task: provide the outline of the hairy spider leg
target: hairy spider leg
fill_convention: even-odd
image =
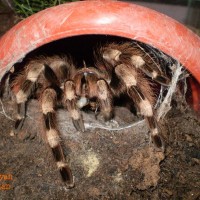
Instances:
[[[73,81],[69,80],[65,82],[64,87],[64,103],[67,109],[70,114],[73,123],[75,128],[79,131],[84,132],[85,130],[83,119],[81,114],[80,110],[77,105],[77,98],[75,89],[75,85]]]
[[[152,63],[150,64],[144,61],[142,57],[141,56],[133,55],[131,57],[131,64],[135,66],[135,67],[140,69],[144,73],[148,76],[152,78],[152,80],[153,80],[161,84],[162,85],[169,86],[170,82],[169,78],[168,78],[162,74],[161,75],[160,71],[156,71],[154,68],[153,70]]]
[[[142,93],[144,93],[139,85],[138,86],[137,79],[137,75],[136,71],[132,68],[131,68],[124,64],[120,64],[115,67],[115,72],[117,75],[123,82],[126,86],[127,88],[127,92],[131,99],[135,102],[136,106],[140,112],[140,114],[144,116],[149,126],[151,134],[151,138],[157,148],[163,148],[164,147],[163,142],[159,134],[156,122],[153,115],[153,109],[151,103],[147,97]]]
[[[71,170],[65,160],[63,150],[61,145],[60,140],[59,132],[56,126],[56,119],[55,106],[57,98],[57,94],[55,90],[53,88],[49,87],[50,88],[45,89],[42,95],[42,110],[45,123],[46,133],[47,140],[49,145],[52,150],[53,155],[60,173],[63,181],[65,182],[67,187],[70,188],[74,187],[74,181],[73,176]]]
[[[106,121],[107,121],[113,118],[113,112],[112,97],[111,92],[106,81],[102,79],[100,80],[98,80],[96,84],[97,84],[97,97],[99,101],[100,109],[101,113],[103,116],[105,120]]]
[[[137,46],[134,45],[130,43],[118,44],[113,44],[115,43],[111,44],[110,44],[104,48],[103,52],[103,56],[104,60],[105,60],[113,66],[115,66],[123,63],[128,65],[132,65],[138,69],[139,69],[145,74],[157,82],[163,85],[167,86],[171,83],[169,79],[162,71],[159,63],[155,61],[153,57],[141,47],[137,45]]]
[[[9,71],[2,77],[0,84],[0,99],[2,99],[4,95],[4,93],[6,97],[10,97],[11,96],[10,93],[10,87],[9,83],[10,81],[10,77],[12,73],[13,72]]]
[[[15,128],[14,133],[16,134],[19,132],[23,125],[25,119],[26,113],[26,108],[28,99],[30,95],[31,95],[35,88],[35,84],[39,76],[44,69],[46,67],[43,65],[34,65],[36,66],[28,67],[27,68],[27,73],[23,74],[21,74],[18,76],[18,80],[20,80],[20,78],[22,78],[21,80],[24,80],[20,83],[20,87],[19,90],[15,93],[16,97],[17,107],[17,119],[15,123]],[[23,77],[24,75],[26,77]],[[23,76],[21,77],[19,76]]]

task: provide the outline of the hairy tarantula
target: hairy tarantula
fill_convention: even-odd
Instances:
[[[16,135],[22,127],[26,114],[26,109],[27,101],[32,97],[36,98],[40,101],[46,132],[47,141],[51,149],[62,178],[68,188],[74,187],[74,182],[72,172],[65,160],[65,157],[60,142],[60,135],[56,123],[56,107],[61,104],[67,109],[71,116],[74,127],[78,130],[83,132],[85,129],[81,113],[81,109],[90,103],[94,98],[100,108],[100,112],[106,120],[110,120],[113,116],[113,98],[122,94],[128,95],[136,107],[138,112],[144,117],[149,127],[152,141],[156,147],[162,149],[164,145],[159,133],[157,126],[157,122],[154,116],[154,109],[155,99],[151,85],[151,78],[162,85],[169,85],[170,81],[166,74],[162,69],[157,61],[140,46],[135,43],[128,42],[121,44],[112,43],[104,45],[94,52],[94,61],[95,65],[91,67],[78,67],[74,65],[70,56],[39,57],[28,62],[21,71],[16,73],[11,71],[4,76],[1,83],[0,93],[1,97],[5,91],[5,86],[7,82],[16,98],[18,115],[15,123],[14,132]],[[9,80],[11,73],[14,78]]]

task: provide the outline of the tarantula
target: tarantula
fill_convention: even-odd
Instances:
[[[16,135],[22,127],[26,114],[27,101],[32,98],[36,98],[40,101],[46,132],[47,141],[51,149],[62,178],[68,188],[74,187],[74,182],[72,172],[65,160],[65,157],[60,142],[60,135],[56,123],[56,107],[61,104],[67,109],[70,114],[73,123],[76,129],[83,132],[85,129],[83,119],[81,113],[81,109],[90,103],[94,99],[98,105],[101,113],[105,120],[110,120],[113,116],[113,98],[122,94],[128,95],[133,102],[140,114],[145,118],[150,130],[152,140],[155,146],[162,149],[164,145],[158,130],[153,107],[156,100],[151,85],[151,79],[163,85],[168,85],[170,81],[154,57],[149,54],[140,46],[135,43],[126,42],[128,43],[120,44],[113,43],[104,45],[94,52],[94,66],[89,67],[85,66],[79,67],[75,66],[70,56],[65,56],[39,57],[28,62],[20,72],[16,72],[11,71],[4,76],[1,83],[0,94],[3,95],[6,83],[8,83],[16,98],[18,115],[15,124],[14,131]],[[14,78],[10,79],[11,73]]]

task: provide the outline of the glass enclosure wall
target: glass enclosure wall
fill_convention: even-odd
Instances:
[[[178,21],[187,25],[194,28],[200,29],[200,0],[126,0],[140,5],[146,6],[153,9],[165,14],[177,20]]]
[[[193,27],[195,27],[199,29],[200,29],[200,0],[189,0],[188,7],[188,11],[186,23],[187,24]]]

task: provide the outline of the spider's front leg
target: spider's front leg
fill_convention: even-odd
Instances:
[[[151,138],[156,147],[160,148],[164,148],[164,145],[159,133],[157,126],[157,123],[154,117],[153,109],[151,103],[152,96],[152,92],[151,88],[146,80],[142,77],[140,73],[136,71],[137,70],[133,68],[124,64],[120,64],[115,67],[115,71],[116,75],[120,78],[127,89],[127,92],[130,97],[135,103],[137,108],[140,112],[140,114],[144,116],[149,126],[151,134]]]
[[[41,101],[42,105],[42,110],[45,123],[46,133],[47,140],[49,145],[52,150],[52,152],[56,162],[63,181],[65,182],[67,187],[70,188],[74,187],[74,183],[73,176],[71,170],[65,160],[65,159],[62,147],[60,142],[60,138],[58,129],[56,125],[56,114],[54,109],[57,98],[57,94],[55,90],[53,88],[49,87],[50,88],[45,89],[42,95]]]
[[[85,130],[83,119],[80,111],[77,105],[77,98],[76,94],[75,85],[73,81],[69,80],[70,81],[66,81],[64,85],[64,105],[66,105],[67,109],[69,112],[71,116],[72,120],[73,123],[75,128],[79,131],[80,131],[84,132]]]

